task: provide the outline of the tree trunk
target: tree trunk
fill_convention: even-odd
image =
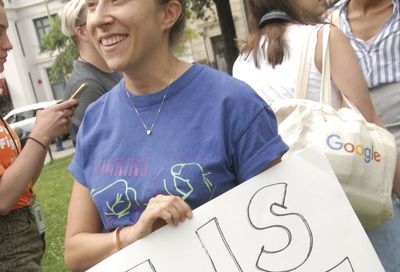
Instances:
[[[232,68],[235,61],[238,55],[238,50],[236,44],[236,35],[234,23],[230,4],[230,0],[213,0],[216,6],[217,11],[218,15],[219,21],[224,43],[224,54],[227,66],[228,73],[232,75]]]

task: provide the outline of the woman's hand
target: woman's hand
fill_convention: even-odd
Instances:
[[[49,107],[43,110],[38,111],[36,118],[35,125],[30,135],[44,144],[49,145],[53,138],[60,135],[67,133],[70,121],[74,113],[75,108],[79,102],[75,99],[71,99],[55,105]]]
[[[192,211],[189,205],[182,200],[182,198],[175,196],[158,195],[155,197],[151,198],[146,208],[135,225],[129,226],[122,229],[120,233],[120,238],[123,247],[124,247],[146,236],[157,229],[167,224],[176,225],[188,218],[188,219],[192,218]]]

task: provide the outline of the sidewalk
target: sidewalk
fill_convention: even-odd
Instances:
[[[63,146],[65,149],[61,151],[56,151],[56,147],[54,143],[50,146],[51,154],[54,160],[68,156],[72,154],[74,154],[75,150],[71,140],[69,139],[65,141],[63,141]],[[49,152],[48,152],[46,156],[45,163],[44,162],[45,165],[48,164],[51,160]]]

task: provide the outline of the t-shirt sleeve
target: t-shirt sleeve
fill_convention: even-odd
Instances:
[[[75,180],[84,186],[87,187],[87,183],[84,172],[83,167],[83,154],[81,144],[81,140],[80,140],[82,133],[78,132],[77,137],[77,141],[75,153],[73,158],[68,168],[68,169],[73,176]]]
[[[271,109],[265,104],[264,110],[260,111],[254,118],[234,146],[235,152],[235,167],[237,171],[237,177],[239,182],[243,182],[257,175],[268,168],[274,160],[279,158],[288,150],[288,146],[283,142],[282,138],[278,135],[277,124],[275,116]]]

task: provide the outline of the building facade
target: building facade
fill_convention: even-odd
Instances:
[[[17,107],[38,102],[63,98],[64,94],[65,82],[61,74],[59,81],[51,82],[49,75],[49,71],[52,66],[55,56],[46,52],[41,52],[38,41],[49,31],[51,24],[51,17],[59,14],[67,0],[5,0],[5,7],[9,22],[8,34],[14,49],[9,53],[5,67],[5,71],[0,75],[7,83],[13,106]],[[221,70],[227,70],[223,54],[223,42],[216,12],[210,14],[210,19],[203,21],[197,20],[188,22],[188,26],[194,30],[198,35],[187,43],[189,51],[187,58],[202,63],[207,64]],[[230,0],[236,31],[237,39],[244,39],[248,34],[248,28],[244,0]]]
[[[226,65],[224,57],[224,46],[216,11],[215,11],[209,15],[209,19],[205,21],[199,20],[189,21],[187,25],[196,31],[197,36],[189,42],[192,56],[196,62],[203,63],[223,71],[226,71]],[[243,40],[247,37],[249,30],[246,8],[244,0],[230,0],[230,3],[237,37],[238,41]]]
[[[5,70],[2,76],[6,79],[13,105],[17,107],[38,102],[62,98],[65,86],[63,78],[58,82],[51,82],[49,79],[49,70],[53,64],[54,56],[46,52],[41,52],[39,46],[39,40],[49,31],[51,24],[50,16],[55,16],[63,7],[65,1],[59,0],[5,0],[4,2],[9,21],[9,28],[8,33],[10,40],[13,45],[13,49],[9,54],[5,66]]]

